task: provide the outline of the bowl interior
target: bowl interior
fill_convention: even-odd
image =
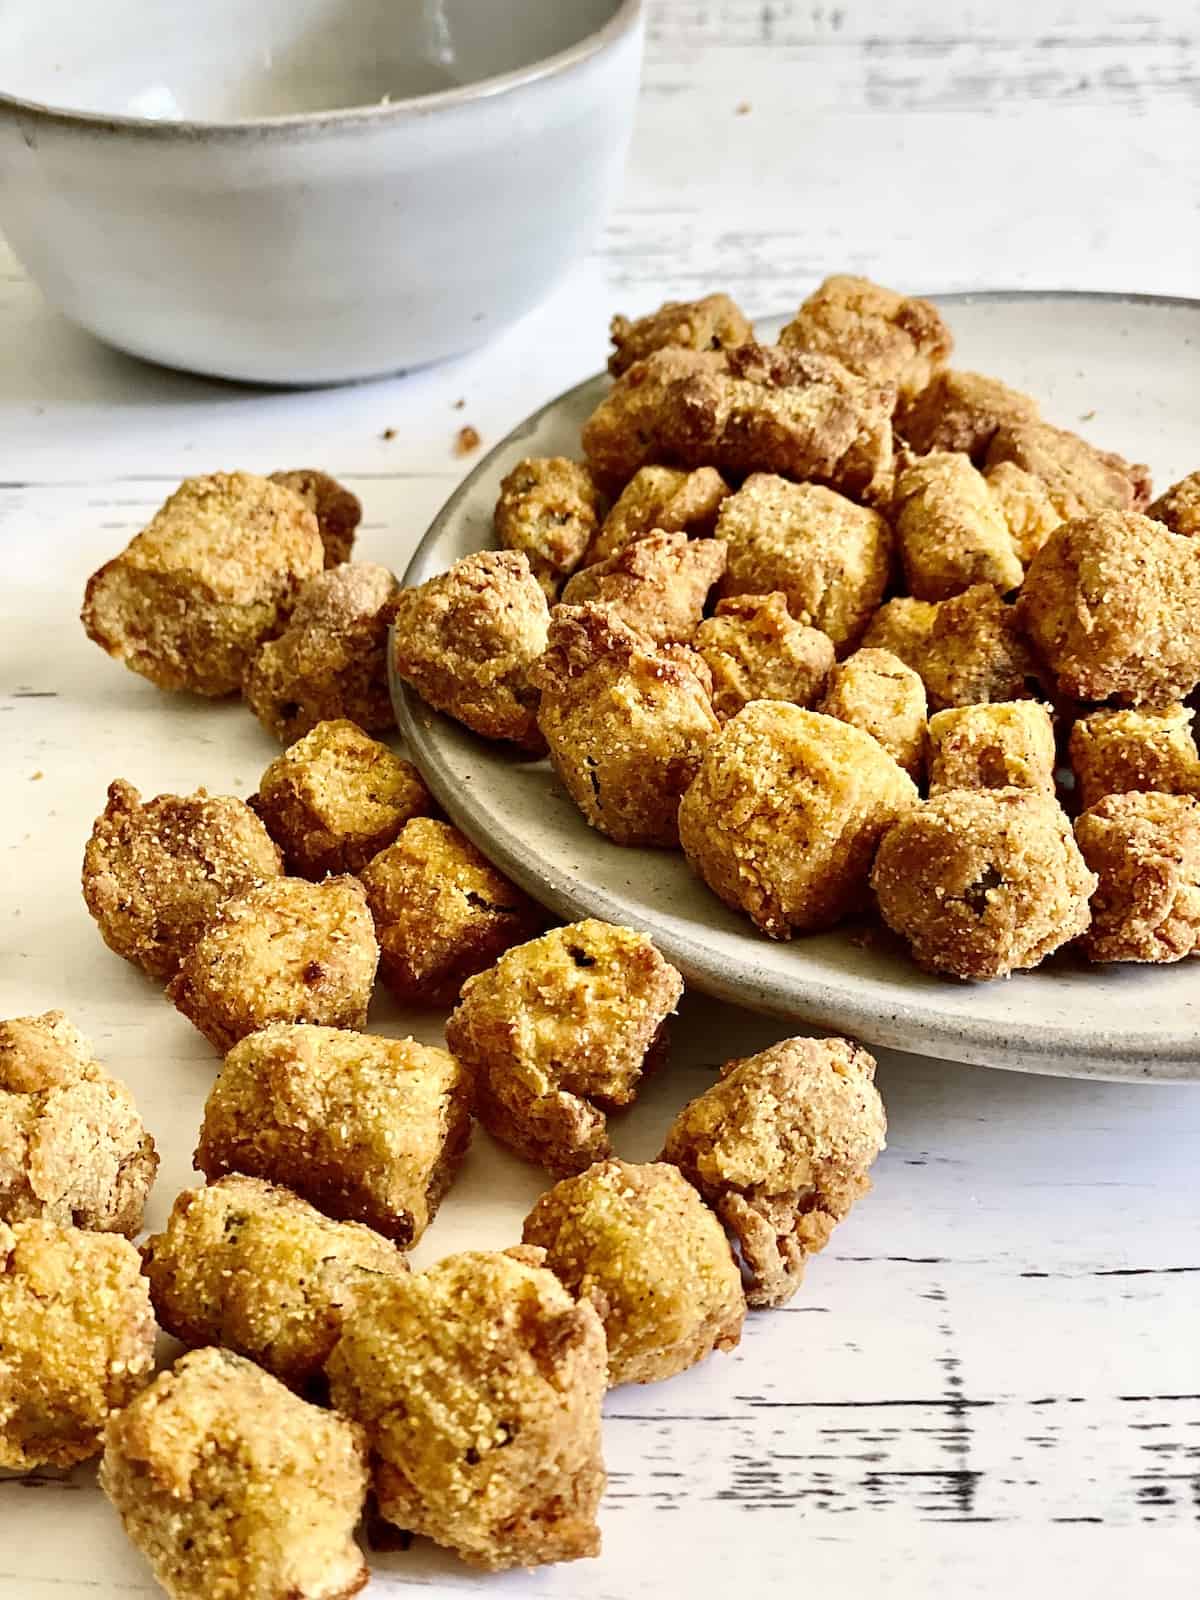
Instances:
[[[223,122],[369,106],[457,88],[533,66],[589,38],[621,10],[621,0],[253,0],[110,0],[102,5],[70,0],[10,0],[0,7],[0,92],[63,109],[156,119]]]

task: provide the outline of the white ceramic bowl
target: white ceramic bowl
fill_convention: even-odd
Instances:
[[[642,39],[642,0],[190,0],[5,0],[0,7],[0,228],[51,303],[101,338],[148,359],[223,377],[287,385],[345,381],[430,362],[476,346],[537,302],[594,236],[620,175],[636,102]]]

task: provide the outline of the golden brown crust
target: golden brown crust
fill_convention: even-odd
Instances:
[[[1196,471],[1169,487],[1147,510],[1147,515],[1163,523],[1175,533],[1191,537],[1200,535],[1200,471]]]
[[[754,337],[753,327],[729,295],[715,293],[691,302],[666,302],[655,311],[635,321],[619,315],[613,317],[609,331],[615,349],[608,363],[610,372],[618,377],[635,363],[662,349],[675,348],[690,351],[718,351],[751,342]]]
[[[919,675],[887,649],[863,649],[856,651],[832,669],[824,698],[815,709],[870,734],[914,781],[919,781],[924,770],[927,737],[927,706],[925,688]]]
[[[726,546],[714,538],[690,540],[686,533],[655,530],[626,544],[618,553],[577,573],[565,585],[562,596],[564,605],[604,604],[631,627],[657,643],[687,643],[699,626],[710,590],[726,570]]]
[[[357,497],[334,478],[318,469],[299,469],[271,473],[271,481],[289,489],[300,496],[315,516],[324,550],[324,565],[328,569],[349,561],[358,527],[362,516],[362,507]]]
[[[1016,607],[1006,604],[991,584],[980,584],[941,602],[926,602],[910,598],[892,599],[877,612],[863,638],[864,646],[889,650],[922,677],[931,712],[955,706],[1022,699],[1040,691],[1038,666],[1019,632]]]
[[[1037,402],[1030,396],[1008,387],[997,379],[969,371],[945,369],[936,374],[926,388],[897,408],[896,433],[919,454],[937,451],[966,452],[977,465],[982,464],[997,430],[1004,425],[1037,421],[1040,414]]]
[[[910,595],[930,602],[946,599],[979,583],[988,583],[1003,593],[1021,586],[1024,570],[999,502],[965,453],[936,452],[912,460],[899,471],[892,509],[898,549]]]
[[[942,790],[884,834],[871,879],[885,922],[909,942],[915,961],[927,970],[969,980],[990,980],[1035,967],[1051,953],[1085,931],[1090,921],[1088,901],[1096,882],[1075,845],[1069,823],[1052,796],[1017,788]]]
[[[1079,719],[1071,730],[1068,755],[1074,773],[1078,810],[1088,810],[1110,795],[1137,791],[1173,794],[1200,794],[1200,757],[1193,731],[1193,713],[1184,705],[1177,703],[1158,709],[1100,710]]]
[[[287,1186],[331,1217],[365,1224],[404,1247],[416,1242],[432,1219],[465,1154],[470,1139],[471,1083],[461,1064],[445,1051],[407,1039],[398,1040],[339,1029],[281,1024],[267,1027],[231,1051],[207,1102],[194,1164],[211,1179],[237,1172]]]
[[[525,553],[532,571],[552,604],[563,580],[578,568],[599,527],[599,493],[586,466],[569,459],[559,457],[522,459],[503,479],[494,517],[495,532],[503,548]]]
[[[585,554],[585,567],[612,557],[638,536],[658,529],[668,532],[685,532],[691,537],[711,537],[720,506],[731,490],[714,467],[701,467],[689,472],[661,466],[646,466],[635,473],[621,493]]]
[[[1023,566],[1027,566],[1062,519],[1044,483],[1032,473],[1008,460],[990,466],[984,475],[989,489],[1005,520],[1017,554]]]
[[[929,722],[930,758],[930,794],[945,789],[981,789],[1020,788],[1055,795],[1056,740],[1050,708],[1029,699],[1014,702],[1000,702],[949,709],[937,713]]]
[[[353,1422],[304,1402],[244,1358],[227,1350],[208,1348],[184,1356],[108,1425],[100,1478],[132,1542],[142,1552],[171,1600],[347,1600],[365,1586],[369,1573],[353,1536],[368,1486],[364,1432]]]
[[[953,336],[936,308],[926,300],[905,296],[859,276],[835,275],[826,279],[802,304],[795,318],[780,332],[780,344],[830,356],[861,377],[894,385],[901,399],[924,391],[936,372],[945,365],[953,350]]]
[[[826,633],[796,621],[788,611],[786,594],[777,592],[731,596],[718,602],[714,615],[701,623],[691,642],[710,670],[713,683],[712,705],[719,721],[726,721],[754,699],[780,700],[811,707],[822,693],[835,661],[834,645]]]
[[[798,1289],[809,1256],[825,1247],[836,1225],[870,1186],[868,1170],[885,1145],[886,1117],[874,1080],[875,1060],[864,1048],[845,1039],[791,1038],[753,1056],[725,1063],[718,1083],[683,1108],[667,1133],[662,1159],[677,1165],[717,1212],[739,1247],[752,1308],[784,1305]]]
[[[313,1023],[348,1029],[364,1028],[379,955],[364,891],[356,879],[344,875],[315,884],[292,877],[272,879],[227,902],[189,952],[167,990],[167,996],[222,1055],[240,1040],[271,1023]]]
[[[1042,480],[1057,513],[1066,520],[1108,511],[1133,512],[1143,510],[1151,499],[1150,470],[1142,464],[1131,464],[1115,453],[1098,449],[1076,434],[1036,421],[1001,426],[989,445],[986,464],[990,469],[1002,462],[1012,462]]]
[[[642,1077],[666,1052],[666,1022],[683,992],[683,981],[643,934],[591,919],[558,929],[506,952],[492,968],[468,980],[445,1031],[449,1047],[475,1076],[480,1120],[493,1136],[557,1176],[571,1175],[610,1155],[604,1112],[633,1103]]]
[[[1089,868],[1099,877],[1092,899],[1092,924],[1082,944],[1091,961],[1174,962],[1200,953],[1200,802],[1189,796],[1133,792],[1108,796],[1086,812],[1076,822],[1076,838]]]
[[[120,778],[109,785],[105,810],[95,823],[84,854],[82,880],[84,900],[109,948],[156,978],[170,978],[225,901],[282,872],[282,857],[263,824],[241,799],[198,792],[191,796],[161,795],[143,804],[137,789]]]

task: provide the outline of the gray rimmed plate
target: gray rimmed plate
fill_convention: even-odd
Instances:
[[[430,787],[451,818],[502,870],[562,917],[596,916],[644,929],[698,989],[815,1028],[849,1032],[871,1044],[986,1065],[1061,1075],[1169,1080],[1200,1079],[1200,968],[1189,962],[1167,967],[1090,967],[1068,953],[1036,971],[991,985],[963,985],[921,974],[899,950],[858,944],[846,930],[773,944],[713,897],[677,853],[617,847],[590,829],[557,783],[547,763],[521,760],[431,710],[397,680],[392,690],[400,727]],[[955,365],[986,371],[1038,396],[1048,418],[1151,465],[1162,487],[1200,464],[1195,398],[1200,389],[1200,302],[1143,296],[1000,292],[936,297],[952,322],[957,341]],[[525,455],[578,455],[580,427],[608,386],[598,375],[558,398],[519,426],[479,464],[447,503],[418,547],[403,581],[410,586],[444,570],[463,555],[493,544],[492,513],[501,478]],[[760,333],[772,338],[781,321],[761,320]]]

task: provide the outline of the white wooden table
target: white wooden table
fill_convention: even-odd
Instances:
[[[274,747],[241,708],[169,701],[88,646],[75,619],[86,574],[128,539],[182,475],[218,467],[326,465],[349,480],[368,508],[359,554],[397,568],[465,467],[451,445],[466,422],[492,441],[530,408],[600,364],[607,314],[720,283],[757,311],[790,307],[826,270],[850,266],[911,287],[1074,286],[1200,293],[1200,23],[1195,6],[1046,5],[662,0],[652,6],[645,97],[625,194],[596,253],[548,306],[476,357],[412,378],[314,395],[257,393],[145,369],[94,344],[50,314],[0,249],[0,798],[0,1016],[64,1006],[134,1089],[165,1157],[149,1220],[156,1227],[190,1174],[190,1149],[215,1062],[205,1042],[130,969],[103,949],[77,892],[81,847],[110,777],[124,775],[148,792],[197,786],[248,794]],[[539,1574],[480,1579],[424,1543],[376,1558],[372,1595],[496,1592],[570,1600],[713,1600],[799,1591],[951,1597],[1195,1595],[1200,1557],[1200,1093],[1043,1080],[894,1057],[879,1067],[892,1130],[873,1195],[853,1213],[789,1309],[751,1318],[741,1349],[673,1382],[609,1397],[603,1559]],[[0,1598],[74,1600],[157,1592],[84,1468],[65,1479],[0,1480]],[[753,1051],[779,1035],[775,1024],[689,997],[672,1065],[616,1132],[621,1154],[650,1158],[672,1112],[723,1055]],[[514,1240],[538,1176],[481,1140],[418,1258]],[[372,1025],[438,1039],[441,1016],[405,1016],[382,1001]]]

